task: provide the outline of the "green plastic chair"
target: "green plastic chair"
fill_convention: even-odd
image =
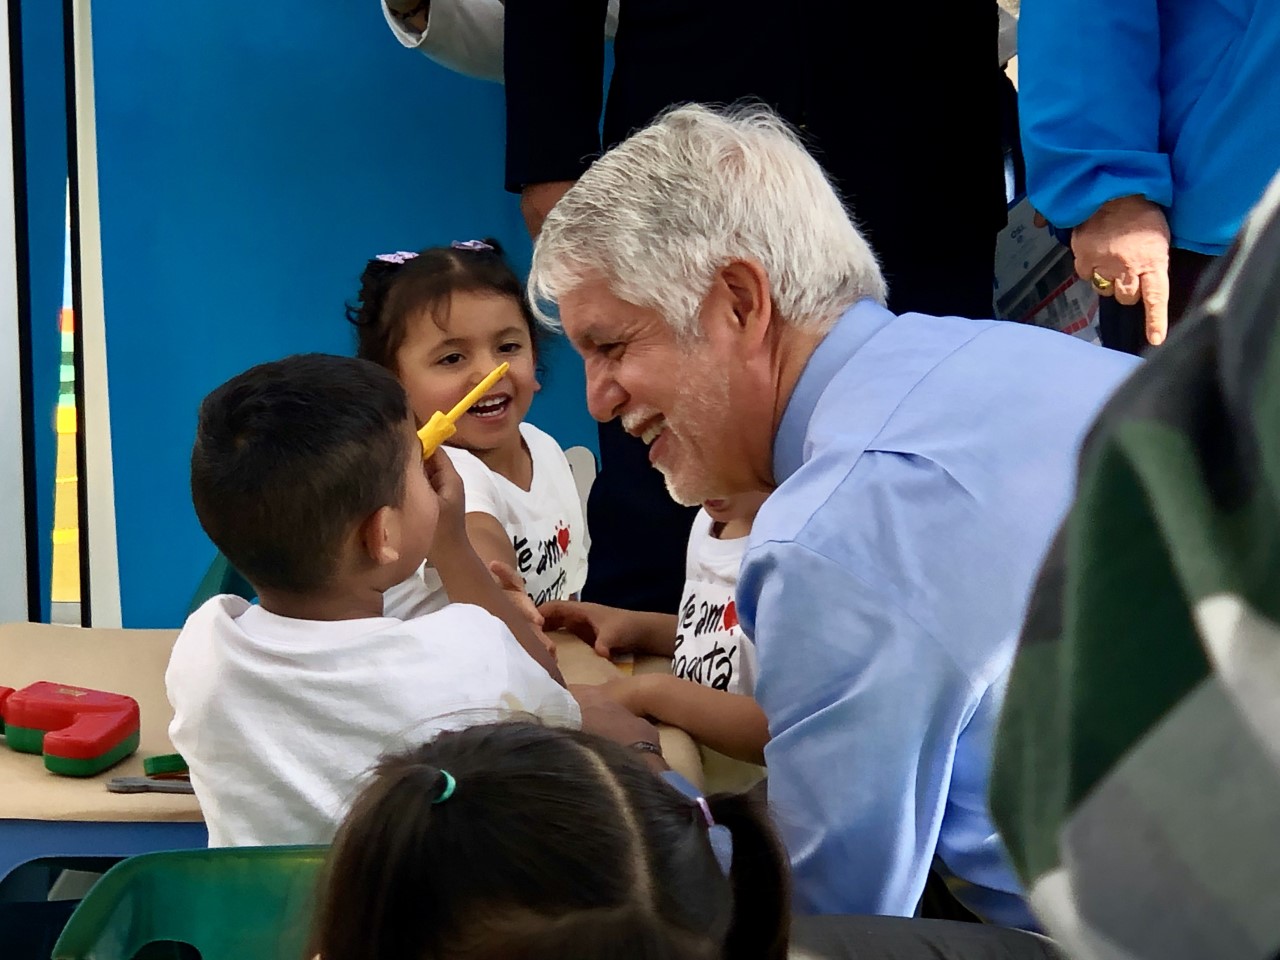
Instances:
[[[0,955],[6,960],[49,960],[53,947],[78,903],[71,899],[48,900],[56,882],[64,871],[71,870],[100,876],[124,858],[117,856],[53,856],[33,859],[16,866],[0,880]]]
[[[53,949],[53,960],[131,960],[150,943],[184,943],[198,952],[203,960],[302,960],[312,917],[319,871],[329,848],[320,846],[219,848],[153,853],[128,858],[110,869],[76,908]]]

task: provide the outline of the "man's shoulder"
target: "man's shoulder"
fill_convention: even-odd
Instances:
[[[1106,349],[1081,338],[1037,325],[1006,320],[980,319],[907,313],[896,317],[884,328],[883,339],[873,345],[879,363],[896,359],[901,367],[915,366],[914,355],[919,355],[920,382],[928,389],[934,373],[952,368],[968,370],[986,367],[1003,378],[1016,381],[1031,378],[1053,378],[1061,368],[1075,376],[1084,375],[1110,379],[1121,377],[1139,363],[1138,358]],[[968,387],[976,393],[990,389],[990,381],[972,380]]]
[[[748,553],[765,544],[792,544],[828,555],[833,543],[838,553],[859,540],[859,529],[875,529],[879,522],[875,504],[891,496],[899,473],[894,462],[898,456],[837,440],[810,452],[805,462],[770,495],[755,518],[747,545]]]
[[[801,542],[804,532],[815,520],[821,522],[828,513],[833,511],[831,496],[848,477],[852,464],[842,477],[821,469],[811,470],[808,462],[769,495],[754,519],[748,539],[746,553],[751,554],[764,544],[791,544]]]
[[[824,387],[804,428],[801,464],[782,486],[776,510],[761,513],[794,528],[820,510],[839,519],[852,507],[856,515],[874,521],[873,510],[842,500],[841,494],[868,484],[900,482],[905,471],[913,484],[929,477],[957,479],[963,489],[978,481],[973,459],[1007,460],[1020,441],[1039,450],[1058,449],[1072,458],[1083,431],[1101,406],[1140,361],[1062,333],[1013,322],[906,314],[891,319],[839,368]]]
[[[1095,384],[1110,389],[1141,363],[1139,358],[1106,348],[1077,336],[1027,323],[1007,321],[985,321],[978,335],[955,354],[957,368],[966,371],[974,366],[989,368],[993,376],[1024,385],[1030,384],[1033,392],[1058,393],[1064,380],[1087,390]],[[973,385],[982,390],[990,385],[979,382]]]

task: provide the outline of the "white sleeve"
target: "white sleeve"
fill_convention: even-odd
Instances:
[[[579,705],[571,693],[557,682],[522,648],[507,630],[508,687],[513,693],[522,710],[536,717],[547,726],[572,729],[580,729],[582,721]]]
[[[548,726],[575,729],[581,728],[581,714],[576,699],[521,647],[511,632],[500,620],[475,606],[472,611],[483,614],[487,624],[483,629],[486,645],[492,644],[492,653],[486,654],[505,667],[505,681],[501,699],[514,712],[532,715]],[[478,633],[481,627],[477,616],[476,627]],[[452,605],[455,610],[464,605]]]
[[[431,0],[426,29],[420,34],[409,28],[390,12],[384,1],[382,7],[387,24],[403,46],[420,50],[425,55],[446,68],[465,75],[500,83],[503,77],[503,28],[504,12],[501,0]]]
[[[444,449],[461,478],[464,486],[465,498],[465,512],[470,513],[486,513],[496,518],[505,528],[507,511],[505,504],[491,471],[477,458],[467,451],[445,446]]]
[[[439,611],[404,623],[398,634],[424,645],[428,651],[419,668],[405,667],[397,671],[394,683],[414,722],[405,725],[403,741],[406,745],[430,739],[443,730],[456,730],[480,724],[533,718],[549,727],[576,729],[581,727],[581,714],[576,699],[523,650],[503,622],[479,606],[452,602]]]

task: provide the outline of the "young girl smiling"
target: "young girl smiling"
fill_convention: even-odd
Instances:
[[[539,385],[537,374],[537,327],[522,287],[495,240],[471,240],[421,251],[385,254],[370,260],[363,273],[358,303],[348,307],[348,318],[357,328],[358,356],[378,363],[398,375],[418,419],[424,422],[436,411],[447,411],[499,364],[509,363],[508,373],[459,421],[446,449],[465,484],[468,534],[477,553],[485,562],[500,561],[517,573],[534,604],[574,596],[586,577],[586,528],[578,495],[565,454],[554,438],[524,420]],[[447,599],[429,566],[421,575],[386,593],[386,613],[406,618],[440,607]]]

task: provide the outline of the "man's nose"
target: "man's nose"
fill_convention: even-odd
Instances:
[[[587,385],[586,389],[588,409],[593,418],[600,422],[607,422],[617,417],[629,396],[616,379],[600,370],[593,370],[589,363],[586,372]]]

